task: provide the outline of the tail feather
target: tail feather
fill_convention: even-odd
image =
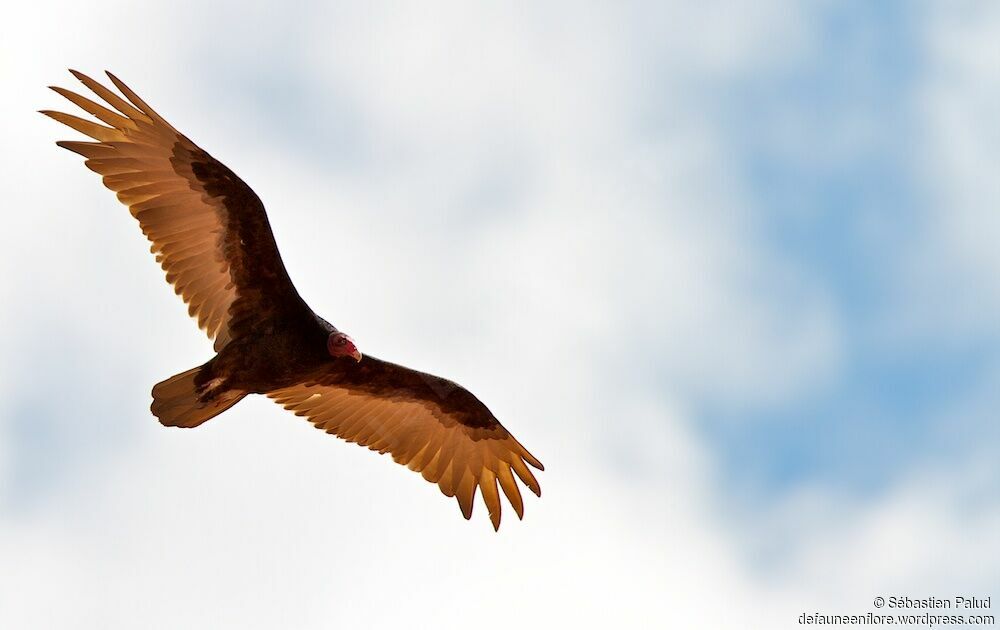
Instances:
[[[190,428],[198,426],[234,405],[245,396],[245,393],[232,391],[221,392],[209,401],[201,401],[195,379],[203,367],[199,366],[164,380],[153,387],[152,394],[154,399],[151,405],[151,411],[163,425]]]

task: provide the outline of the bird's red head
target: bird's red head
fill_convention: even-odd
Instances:
[[[327,343],[327,348],[331,356],[337,357],[342,356],[348,356],[353,358],[358,362],[362,360],[362,355],[351,338],[347,334],[340,332],[335,332],[329,335]]]

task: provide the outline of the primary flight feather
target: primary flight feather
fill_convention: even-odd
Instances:
[[[385,454],[439,486],[444,495],[456,497],[465,518],[470,518],[477,488],[486,504],[494,529],[500,527],[502,491],[519,517],[523,517],[523,503],[515,477],[540,497],[540,487],[529,467],[544,469],[475,396],[454,382],[361,354],[353,340],[313,312],[300,297],[282,263],[262,202],[242,180],[169,124],[114,75],[107,75],[125,98],[80,72],[71,71],[104,105],[59,87],[52,88],[101,122],[53,111],[41,112],[95,140],[90,142],[62,141],[56,144],[86,157],[85,165],[97,173],[138,221],[170,283],[213,342],[217,355],[206,363],[153,386],[151,412],[166,426],[195,427],[219,414],[249,394],[264,394],[327,432]]]

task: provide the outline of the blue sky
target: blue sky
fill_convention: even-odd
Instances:
[[[850,4],[828,7],[815,33],[814,53],[766,75],[742,78],[729,90],[717,116],[735,147],[734,167],[746,188],[767,245],[788,263],[804,270],[832,301],[843,330],[843,365],[818,391],[806,397],[758,409],[707,410],[709,438],[725,450],[729,482],[751,486],[764,495],[815,479],[859,493],[883,493],[892,482],[941,447],[941,423],[952,408],[984,387],[997,360],[998,348],[995,334],[956,343],[927,336],[901,344],[886,330],[907,306],[894,295],[899,266],[937,208],[930,207],[929,190],[913,157],[922,124],[915,102],[924,62],[916,13],[900,3]],[[996,431],[984,427],[954,439],[960,448],[985,441],[996,448]]]
[[[742,77],[726,88],[715,116],[733,142],[735,176],[745,182],[749,199],[767,245],[789,264],[804,270],[833,303],[844,331],[844,363],[820,390],[807,397],[759,409],[708,410],[710,438],[725,449],[732,479],[758,485],[765,492],[816,478],[860,492],[880,492],[900,469],[923,456],[933,435],[936,408],[967,395],[990,352],[978,349],[891,348],[884,339],[883,322],[894,316],[892,265],[902,257],[905,244],[919,229],[927,204],[919,176],[909,159],[920,123],[913,110],[914,77],[920,73],[921,50],[912,13],[899,3],[850,3],[825,8],[809,55],[766,74]]]
[[[91,627],[150,627],[392,625],[415,613],[455,628],[475,617],[487,628],[515,623],[472,585],[480,585],[533,621],[599,627],[669,618],[682,627],[786,627],[805,609],[865,612],[874,593],[990,593],[1000,575],[997,405],[1000,401],[1000,261],[993,167],[1000,167],[996,42],[1000,14],[988,4],[794,3],[790,2],[596,5],[302,4],[293,12],[261,4],[151,5],[135,15],[110,1],[95,11],[44,3],[21,9],[23,28],[2,43],[3,114],[10,147],[1,164],[19,183],[0,255],[0,352],[0,554],[32,569],[0,572],[0,594],[17,584],[19,601],[0,607],[0,621]],[[33,110],[63,105],[44,85],[74,86],[67,65],[94,74],[108,66],[186,134],[241,175],[263,197],[290,273],[310,304],[373,354],[452,377],[475,391],[546,464],[543,498],[492,538],[481,507],[467,524],[450,504],[383,458],[323,436],[263,400],[249,400],[196,432],[166,431],[147,414],[150,385],[209,357],[209,347],[162,280],[137,229],[90,172],[51,144],[66,134]],[[59,607],[42,606],[52,588],[73,591]],[[429,567],[422,580],[410,579],[413,566]]]

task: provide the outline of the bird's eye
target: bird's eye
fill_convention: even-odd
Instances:
[[[346,340],[344,337],[340,337],[339,339],[338,337],[337,344],[340,345],[344,345],[346,344]]]

